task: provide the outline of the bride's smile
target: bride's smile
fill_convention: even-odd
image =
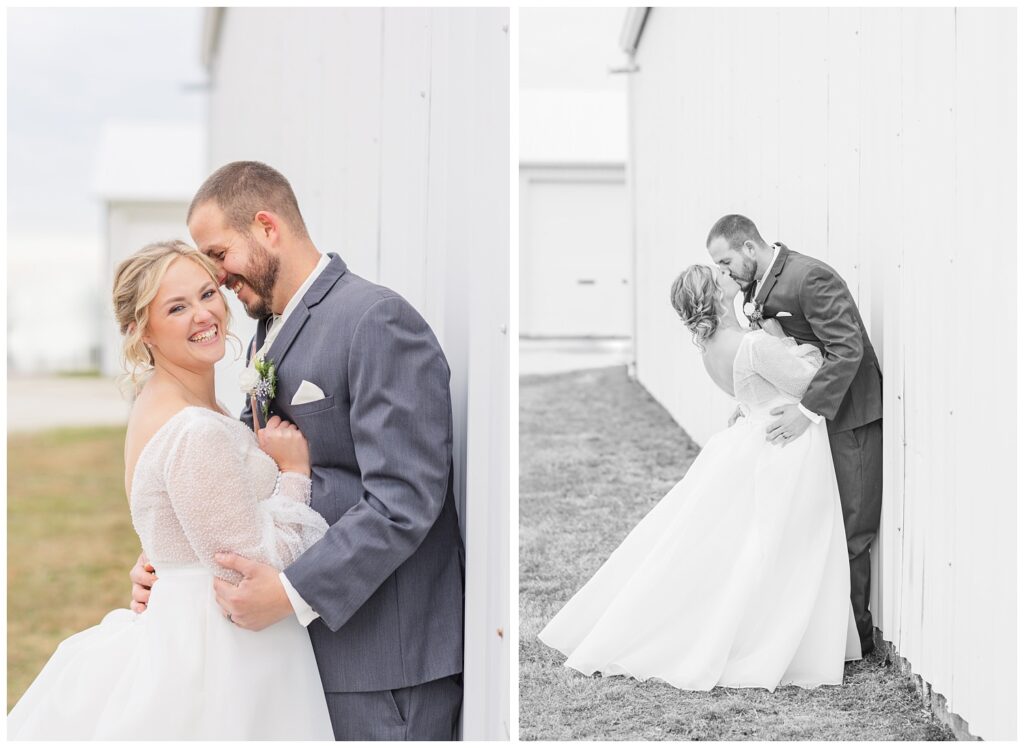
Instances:
[[[190,336],[189,341],[196,344],[203,345],[208,345],[219,339],[219,325],[213,324]]]
[[[145,340],[156,362],[187,369],[208,368],[221,359],[225,353],[225,323],[227,310],[223,295],[209,273],[194,261],[187,258],[177,258],[168,268],[158,291],[150,306],[150,313]]]

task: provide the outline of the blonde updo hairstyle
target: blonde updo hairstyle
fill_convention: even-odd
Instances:
[[[170,265],[182,256],[196,263],[208,273],[225,303],[225,327],[229,327],[231,319],[229,308],[217,281],[217,270],[211,261],[201,253],[183,242],[174,240],[147,245],[120,263],[116,269],[113,288],[113,306],[116,320],[123,338],[122,351],[122,364],[128,380],[137,392],[153,369],[154,361],[152,354],[142,339],[149,321],[149,308]],[[227,331],[225,338],[237,342],[237,337]]]
[[[671,303],[681,319],[693,335],[693,342],[702,352],[706,349],[704,343],[717,331],[724,304],[724,294],[716,280],[714,270],[706,265],[696,264],[688,267],[675,279],[671,291]]]

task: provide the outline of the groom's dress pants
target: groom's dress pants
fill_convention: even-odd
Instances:
[[[843,511],[851,575],[851,600],[855,619],[863,648],[867,651],[873,648],[873,621],[868,608],[871,582],[870,547],[878,533],[882,498],[882,419],[867,425],[829,435],[830,444]]]
[[[410,687],[387,691],[325,693],[336,741],[362,741],[455,741],[462,700],[462,675],[458,674]]]

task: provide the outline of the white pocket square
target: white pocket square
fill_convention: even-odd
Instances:
[[[317,401],[325,398],[324,392],[314,384],[303,379],[301,383],[292,399],[290,405],[300,405]]]
[[[774,316],[777,317],[791,317],[792,315],[791,313],[784,311],[780,311]]]

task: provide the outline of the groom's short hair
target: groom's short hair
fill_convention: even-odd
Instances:
[[[294,193],[289,182],[281,173],[264,163],[253,161],[236,161],[222,166],[209,176],[197,192],[189,206],[186,223],[190,221],[195,210],[202,204],[211,201],[223,211],[229,226],[240,232],[248,231],[258,211],[270,211],[283,217],[293,231],[301,237],[308,238],[308,233]]]
[[[730,249],[735,249],[748,240],[753,241],[760,246],[766,245],[754,223],[747,217],[737,214],[730,214],[719,219],[713,226],[707,237],[706,246],[709,247],[713,240],[718,237],[724,237],[727,241]]]

